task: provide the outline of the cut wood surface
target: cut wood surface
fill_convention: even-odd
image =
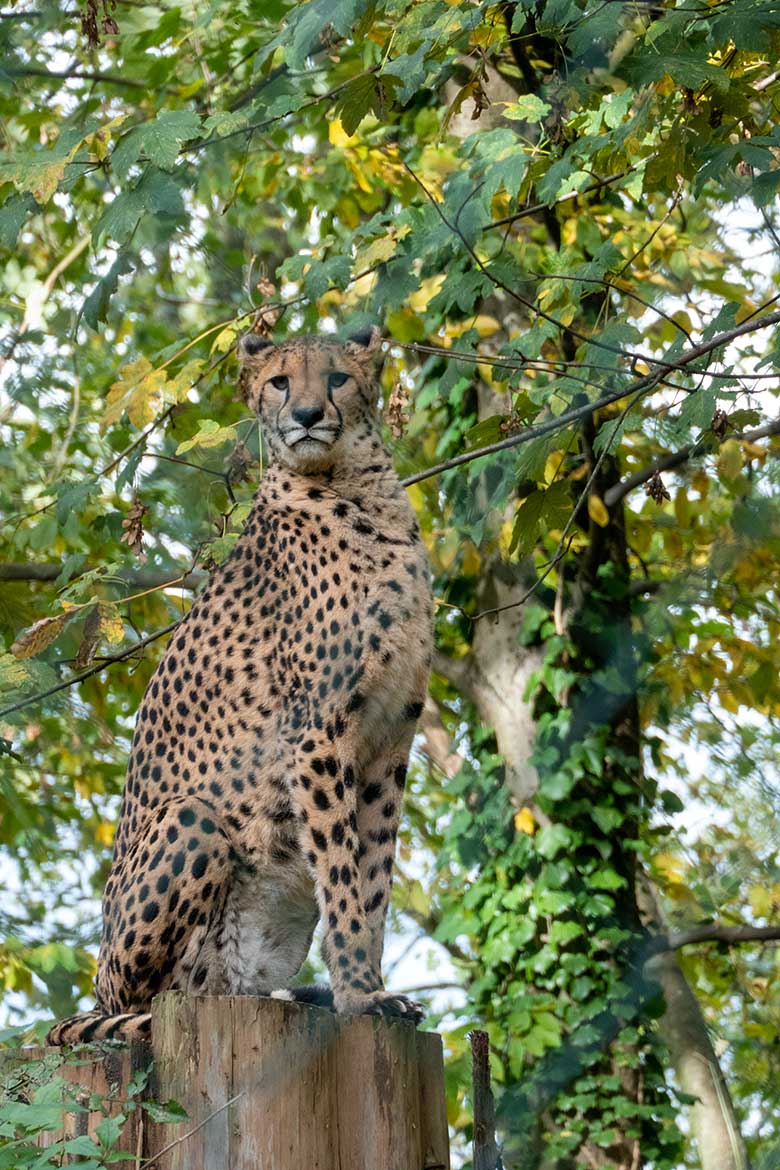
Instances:
[[[444,1091],[442,1045],[437,1034],[417,1032],[411,1024],[364,1017],[345,1019],[323,1010],[282,1001],[249,997],[189,997],[170,991],[153,1001],[152,1051],[138,1047],[107,1052],[92,1050],[80,1065],[65,1065],[57,1072],[83,1087],[82,1101],[91,1093],[115,1095],[109,1114],[127,1108],[127,1087],[135,1070],[151,1062],[151,1078],[142,1098],[180,1103],[189,1119],[173,1124],[154,1124],[140,1107],[130,1113],[118,1145],[135,1156],[117,1166],[124,1170],[290,1170],[450,1170]],[[93,1132],[103,1113],[63,1113],[63,1132],[47,1136],[49,1144],[58,1136]],[[25,1049],[6,1058],[22,1062],[55,1050]]]

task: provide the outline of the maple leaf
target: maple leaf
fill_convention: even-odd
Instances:
[[[164,368],[154,368],[148,358],[142,357],[121,368],[118,381],[112,384],[108,392],[102,422],[103,429],[120,419],[125,410],[133,424],[140,428],[147,426],[157,415],[164,406],[183,401],[200,373],[203,363],[196,359],[188,362],[174,378],[169,379]]]

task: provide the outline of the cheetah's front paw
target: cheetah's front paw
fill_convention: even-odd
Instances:
[[[391,993],[384,990],[380,990],[366,995],[351,996],[338,1003],[339,1014],[351,1015],[366,1014],[382,1016],[391,1019],[403,1019],[417,1024],[424,1018],[424,1008],[417,1002],[404,995]]]

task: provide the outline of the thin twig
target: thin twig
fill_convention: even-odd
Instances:
[[[676,452],[672,452],[660,457],[648,466],[631,474],[608,489],[604,497],[604,502],[607,507],[611,507],[637,487],[647,482],[657,473],[670,470],[687,462],[699,454],[707,454],[702,449],[702,442],[717,437],[709,430],[699,441],[687,445]],[[755,430],[724,435],[724,440],[732,439],[742,442],[754,442],[760,439],[780,434],[780,419],[776,419]]]
[[[581,419],[627,396],[642,396],[663,381],[667,369],[683,370],[694,361],[748,333],[780,323],[780,311],[776,311],[753,323],[744,322],[737,326],[693,347],[674,361],[636,381],[627,387],[609,392],[597,400],[569,410],[554,418],[492,444],[466,452],[406,478],[402,482],[404,486],[409,486],[486,455],[525,444]]]
[[[633,172],[656,157],[657,151],[629,167],[597,181],[592,185],[580,191],[575,191],[564,194],[550,203],[541,202],[525,208],[520,211],[492,222],[482,229],[486,232],[510,224],[527,217],[533,216],[561,204],[587,194],[595,192],[606,186],[618,181],[622,178]]]
[[[210,1114],[191,1130],[177,1138],[151,1156],[140,1163],[138,1170],[142,1170],[158,1161],[162,1156],[197,1133],[213,1119],[236,1102],[245,1095],[246,1089],[242,1091],[218,1107]]]
[[[682,198],[683,177],[678,175],[678,184],[668,208],[664,215],[650,234],[643,243],[637,250],[623,265],[615,275],[620,278],[649,245],[673,213]]]

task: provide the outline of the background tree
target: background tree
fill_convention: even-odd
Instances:
[[[0,968],[10,1019],[65,1012],[90,989],[98,930],[96,899],[106,872],[133,716],[163,641],[211,564],[229,554],[263,465],[262,436],[235,394],[234,340],[241,331],[343,330],[379,319],[392,339],[382,379],[389,435],[422,523],[435,575],[438,653],[413,776],[397,889],[398,930],[421,928],[447,951],[468,996],[434,1000],[448,1045],[452,1123],[461,1142],[471,1134],[465,1032],[477,1022],[490,1032],[504,1166],[513,1168],[772,1167],[780,1154],[777,993],[780,880],[776,855],[780,510],[777,481],[777,229],[780,6],[775,0],[696,2],[353,0],[144,5],[90,0],[78,11],[45,1],[0,12],[3,43],[0,244],[5,249],[0,570],[3,873],[11,895],[0,908]]]

